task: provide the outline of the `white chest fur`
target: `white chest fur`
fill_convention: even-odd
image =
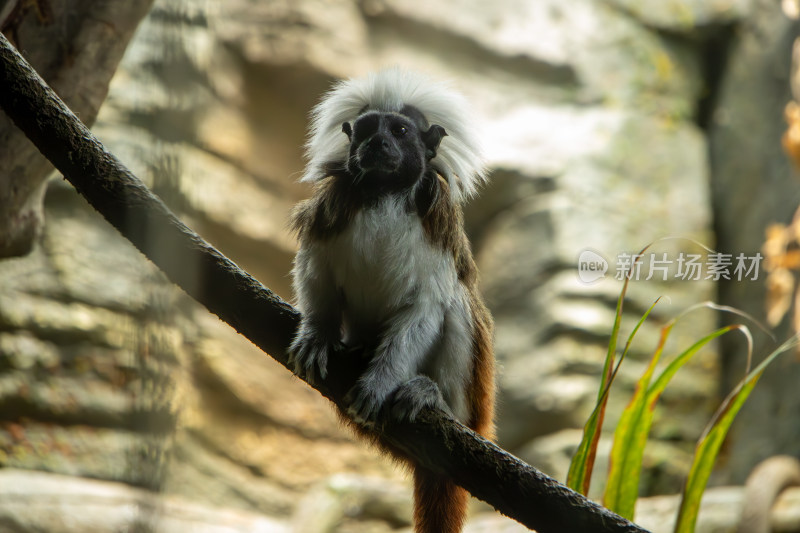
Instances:
[[[387,196],[376,206],[359,211],[347,229],[328,243],[326,253],[335,284],[341,292],[345,316],[349,327],[354,328],[350,333],[359,336],[359,329],[372,329],[399,309],[411,305],[419,305],[433,312],[438,311],[455,297],[458,284],[452,256],[428,242],[419,217],[414,213],[408,213],[401,200]]]

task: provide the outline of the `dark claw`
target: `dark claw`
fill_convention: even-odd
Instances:
[[[344,401],[347,406],[347,414],[357,422],[363,425],[373,425],[383,406],[383,402],[375,392],[366,387],[359,381],[348,393],[345,397]]]
[[[315,335],[307,334],[297,336],[289,349],[289,364],[295,374],[302,377],[307,380],[310,384],[314,384],[317,376],[323,380],[327,378],[327,368],[329,355],[334,352],[337,348],[336,344],[323,340]]]

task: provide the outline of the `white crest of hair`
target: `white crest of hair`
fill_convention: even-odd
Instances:
[[[405,105],[415,106],[431,124],[438,124],[446,130],[447,136],[442,139],[435,158],[431,162],[435,169],[449,181],[454,201],[459,202],[471,197],[486,180],[487,172],[482,151],[466,100],[444,83],[435,81],[421,74],[395,67],[373,73],[364,78],[344,80],[336,84],[312,111],[309,138],[306,144],[307,166],[301,181],[316,181],[327,177],[325,166],[334,162],[345,162],[348,155],[348,140],[342,129],[343,122],[353,122],[364,109],[398,113]]]

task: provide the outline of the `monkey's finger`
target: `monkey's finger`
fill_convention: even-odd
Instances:
[[[315,385],[316,381],[316,374],[314,368],[314,361],[313,357],[307,357],[302,368],[302,375],[311,386]]]

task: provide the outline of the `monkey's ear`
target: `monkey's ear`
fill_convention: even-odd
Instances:
[[[349,122],[344,122],[342,125],[342,131],[347,135],[348,139],[348,140],[352,140],[352,128]]]
[[[421,136],[426,148],[426,155],[429,160],[436,156],[436,152],[443,137],[447,135],[445,129],[439,125],[434,124],[425,132],[423,132]]]

